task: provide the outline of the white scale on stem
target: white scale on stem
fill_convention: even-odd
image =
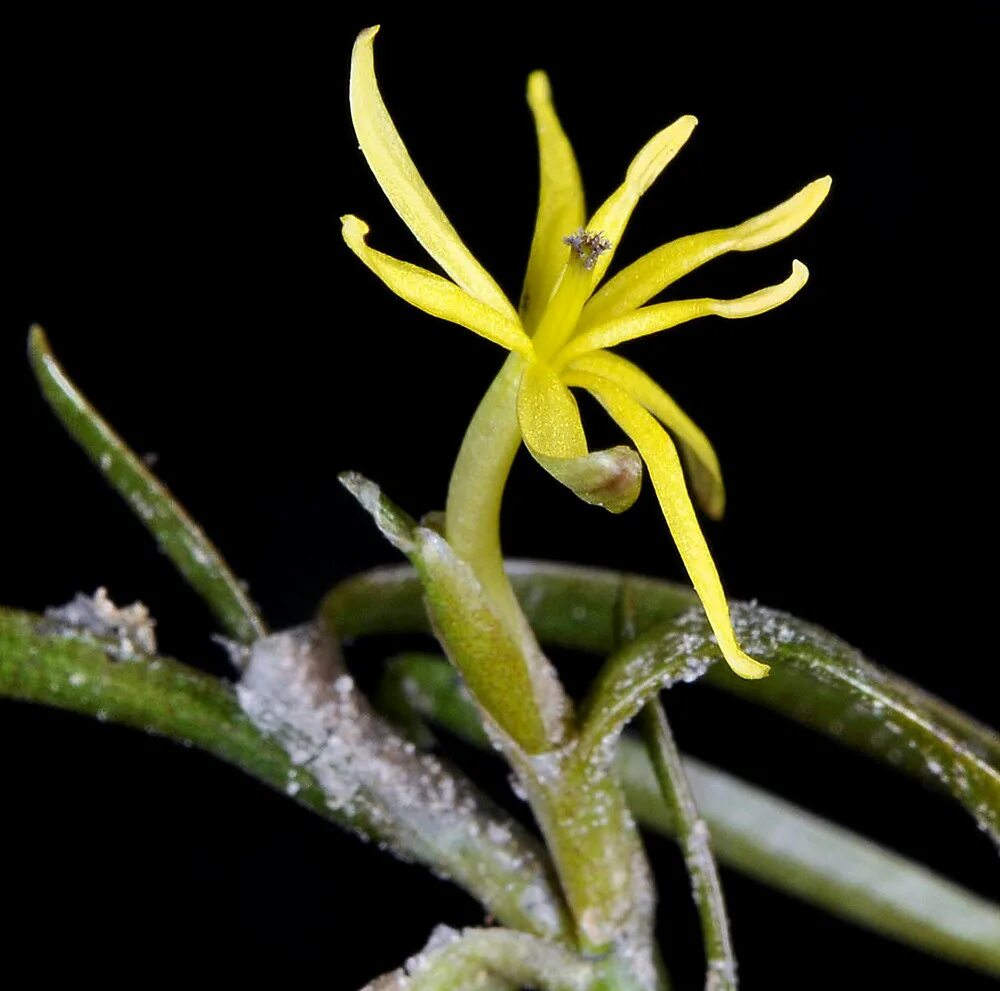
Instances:
[[[467,780],[432,754],[422,753],[375,714],[343,666],[334,640],[315,627],[305,626],[257,640],[245,658],[245,670],[236,690],[240,705],[257,727],[278,741],[294,763],[308,773],[324,791],[329,807],[371,820],[397,853],[415,857],[476,893],[497,917],[534,925],[542,935],[556,936],[564,925],[555,907],[559,902],[532,841],[518,825],[477,792]]]

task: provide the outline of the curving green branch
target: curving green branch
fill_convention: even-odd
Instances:
[[[869,663],[857,651],[820,628],[780,612],[746,604],[733,605],[734,626],[747,651],[772,665],[770,677],[751,683],[735,676],[722,664],[711,665],[704,678],[711,685],[778,712],[891,765],[952,796],[971,813],[979,827],[1000,845],[1000,735],[897,675]],[[691,654],[714,652],[712,636],[690,589],[666,582],[603,570],[535,562],[514,562],[509,567],[512,583],[541,642],[606,655],[616,650],[622,597],[627,594],[637,637],[671,623]],[[345,636],[427,631],[419,587],[413,572],[406,568],[384,568],[356,576],[333,588],[321,607],[321,615]]]
[[[423,863],[460,884],[507,925],[558,940],[568,935],[568,921],[539,843],[457,773],[433,757],[425,760],[373,716],[362,713],[349,678],[337,685],[285,667],[287,692],[276,701],[291,703],[290,685],[302,687],[317,704],[315,712],[330,712],[330,695],[351,707],[350,746],[354,748],[353,762],[331,768],[324,758],[333,755],[326,738],[335,739],[338,727],[324,723],[316,728],[324,735],[323,746],[305,755],[299,751],[313,746],[309,731],[289,705],[279,710],[282,720],[263,732],[245,710],[263,724],[276,693],[267,691],[262,665],[285,663],[282,647],[292,633],[262,639],[250,654],[249,679],[241,683],[242,707],[232,685],[165,657],[117,661],[113,644],[82,634],[52,633],[49,622],[28,613],[0,610],[0,696],[54,706],[160,735],[203,750],[234,765],[337,825],[382,843],[402,857]],[[447,808],[423,800],[436,781],[439,793],[453,796],[456,802]]]
[[[693,758],[684,757],[683,766],[700,813],[708,824],[715,854],[724,865],[851,922],[917,948],[1000,977],[1000,905],[973,894],[924,867],[805,810]],[[392,679],[397,700],[405,700],[416,713],[477,746],[489,747],[477,716],[453,670],[443,661],[424,654],[398,657],[386,676]],[[617,766],[633,813],[644,826],[677,837],[679,823],[665,799],[645,746],[627,737],[619,742]]]

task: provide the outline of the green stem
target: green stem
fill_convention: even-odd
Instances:
[[[447,930],[438,930],[430,947],[418,956],[416,965],[411,964],[412,975],[406,991],[450,991],[471,986],[479,987],[479,980],[489,976],[491,989],[496,978],[512,989],[527,986],[543,991],[596,991],[600,973],[599,968],[559,947],[523,933],[500,929],[467,929],[461,935]]]
[[[577,927],[581,945],[595,952],[605,952],[617,946],[650,972],[649,985],[656,983],[652,941],[653,915],[652,879],[644,860],[641,843],[616,780],[607,768],[595,763],[575,763],[565,747],[572,709],[552,666],[542,652],[505,573],[499,537],[501,501],[509,472],[522,438],[517,416],[517,396],[524,359],[511,355],[479,405],[465,436],[451,477],[446,510],[446,537],[452,551],[472,569],[493,607],[519,645],[530,674],[536,706],[542,714],[556,713],[545,720],[550,752],[532,757],[513,741],[498,736],[498,742],[521,781],[555,864]],[[457,667],[462,668],[455,644],[441,640]]]
[[[452,879],[509,926],[568,943],[573,932],[541,845],[461,776],[436,759],[412,753],[405,741],[365,716],[349,728],[348,745],[355,748],[353,759],[325,769],[322,759],[329,748],[308,747],[309,760],[293,759],[278,741],[282,722],[293,723],[294,709],[287,705],[274,721],[275,736],[258,728],[238,701],[231,685],[164,657],[119,662],[109,655],[107,643],[90,638],[51,634],[44,619],[25,613],[0,610],[0,697],[40,703],[136,728],[199,748],[239,768],[337,825],[369,838]],[[413,799],[436,776],[451,801],[436,808]],[[337,789],[324,788],[324,770],[355,777]],[[401,784],[400,801],[387,802],[385,789],[395,779]],[[279,683],[291,692],[302,685],[299,670]],[[257,642],[250,659],[282,639],[282,635]],[[320,691],[335,692],[326,682],[314,685],[312,698]],[[343,684],[335,693],[344,702]]]
[[[1000,977],[1000,906],[971,893],[923,867],[784,800],[687,756],[682,762],[698,807],[709,825],[716,855],[726,866],[856,924],[954,962]],[[407,695],[418,713],[476,746],[490,747],[474,707],[465,699],[456,675],[443,660],[408,656],[394,677],[410,682]],[[619,741],[617,767],[633,812],[642,824],[670,836],[677,836],[678,822],[665,802],[645,746],[629,739]]]
[[[526,934],[503,929],[467,929],[461,933],[439,926],[425,950],[408,963],[409,977],[398,971],[367,986],[363,991],[455,991],[474,987],[478,991],[509,991],[528,986],[539,991],[643,991],[612,959],[593,963],[564,949]]]
[[[709,684],[776,711],[893,766],[946,793],[963,805],[986,834],[1000,844],[1000,735],[890,671],[870,664],[856,651],[818,627],[771,610],[735,603],[732,611],[739,630],[759,656],[773,662],[770,676],[750,683],[733,675],[723,664],[714,664],[704,676]],[[507,569],[530,622],[543,643],[606,655],[618,648],[621,600],[628,595],[637,637],[685,616],[684,631],[703,643],[709,635],[691,589],[676,584],[605,570],[536,562],[512,562]],[[387,568],[354,577],[331,591],[321,608],[344,636],[425,631],[428,625],[422,609],[420,586],[411,570]]]
[[[507,623],[512,633],[531,636],[513,590],[505,573],[500,541],[500,516],[502,499],[508,475],[521,443],[521,434],[516,413],[516,397],[523,366],[523,358],[511,353],[480,403],[466,432],[450,478],[446,509],[446,538],[456,554],[470,566],[497,610]]]
[[[701,924],[707,967],[706,987],[718,991],[735,991],[737,985],[736,968],[722,888],[707,824],[699,812],[668,722],[659,699],[646,704],[640,716],[640,729],[658,782],[661,795],[669,810],[678,841],[683,851]]]

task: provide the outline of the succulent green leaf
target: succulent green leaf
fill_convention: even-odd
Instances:
[[[582,751],[592,753],[602,750],[610,755],[613,751],[610,746],[632,718],[661,691],[679,682],[691,682],[699,679],[720,656],[714,641],[708,638],[693,638],[672,624],[665,624],[638,638],[628,642],[605,663],[589,689],[580,711],[579,745]]]
[[[530,665],[522,649],[491,604],[471,569],[453,553],[445,539],[436,530],[421,526],[391,503],[376,485],[356,473],[345,473],[340,480],[367,510],[390,541],[410,559],[420,577],[428,617],[451,662],[460,671],[471,693],[490,718],[527,753],[539,753],[551,747],[550,724],[553,720],[536,703],[536,685]]]
[[[211,541],[166,488],[115,432],[72,382],[54,356],[42,327],[34,325],[29,335],[29,358],[44,397],[68,432],[128,504],[180,573],[208,605],[228,635],[242,643],[249,643],[266,633],[266,628],[243,585],[233,574]]]

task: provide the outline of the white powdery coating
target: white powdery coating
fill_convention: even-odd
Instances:
[[[521,755],[516,765],[519,777],[511,782],[519,795],[545,792],[552,801],[568,779],[574,782],[573,802],[559,801],[559,841],[552,847],[557,859],[560,851],[594,848],[594,837],[601,838],[602,862],[599,867],[608,879],[600,900],[580,910],[576,924],[592,945],[613,945],[616,958],[624,964],[640,988],[656,986],[656,949],[652,939],[656,895],[652,876],[633,820],[616,779],[608,773],[610,761],[602,744],[598,751],[584,752],[576,739],[558,749],[537,755]],[[615,740],[609,737],[607,748],[613,749]]]
[[[552,991],[591,991],[596,985],[598,974],[593,963],[577,956],[566,948],[523,932],[501,929],[466,928],[460,932],[440,924],[434,930],[425,948],[407,961],[404,969],[410,979],[408,983],[387,987],[440,988],[453,986],[459,991],[483,991],[512,986],[544,987]]]
[[[766,654],[774,651],[776,646],[794,643],[809,643],[814,639],[802,628],[802,624],[794,621],[788,616],[780,611],[760,606],[755,602],[746,603],[735,602],[731,604],[731,616],[734,630],[744,649],[752,656],[756,653]]]
[[[606,770],[613,761],[616,743],[625,726],[651,697],[678,684],[697,682],[721,657],[700,608],[693,608],[678,616],[674,622],[677,628],[629,648],[602,674],[595,696],[597,701],[591,708],[582,732],[587,759],[593,761],[599,770]]]
[[[548,889],[540,863],[519,829],[500,811],[481,803],[470,784],[433,755],[419,752],[411,742],[395,732],[373,712],[344,669],[333,641],[316,627],[302,627],[261,639],[253,645],[237,693],[239,703],[254,724],[277,741],[295,765],[308,773],[324,792],[330,809],[372,822],[384,840],[429,863],[482,894],[487,889],[495,896],[492,908],[517,906],[532,909],[535,920],[555,933],[560,926],[554,893]],[[297,781],[290,781],[290,792],[297,791]],[[449,862],[442,863],[443,850]]]
[[[954,737],[945,726],[926,722],[921,711],[925,702],[919,689],[890,681],[885,673],[868,661],[860,652],[824,630],[752,602],[732,604],[733,626],[743,646],[752,656],[773,654],[782,645],[800,644],[829,655],[837,660],[835,668],[819,657],[806,655],[809,671],[818,681],[837,685],[838,689],[846,688],[858,696],[851,714],[871,721],[870,742],[879,752],[891,735],[900,736],[910,733],[944,738],[937,758],[930,748],[921,746],[911,737],[905,747],[918,752],[929,778],[934,779],[972,812],[978,826],[1000,848],[1000,821],[995,810],[986,803],[974,804],[967,768],[981,769],[983,778],[992,776],[993,772],[974,747]],[[901,764],[906,758],[904,751],[893,747],[885,754],[890,763]],[[826,726],[836,737],[842,735],[847,727],[835,719]]]
[[[398,970],[388,973],[377,978],[365,985],[360,991],[406,991],[410,986],[410,982],[402,968]]]
[[[461,934],[453,928],[443,924],[438,924],[432,931],[424,948],[418,953],[407,959],[404,966],[407,973],[412,976],[426,971],[433,962],[434,957],[448,947],[453,945],[460,940]]]
[[[658,949],[654,938],[655,928],[656,892],[655,883],[643,847],[637,842],[632,858],[631,873],[631,909],[622,932],[616,942],[615,954],[627,968],[639,987],[652,988],[658,985],[656,962]]]
[[[716,959],[708,962],[708,971],[706,976],[705,991],[727,991],[737,986],[735,969],[730,961],[721,959]]]
[[[116,606],[103,587],[99,587],[92,597],[78,592],[71,601],[62,606],[47,608],[45,612],[47,632],[56,635],[78,638],[95,637],[117,639],[118,647],[114,654],[124,661],[156,654],[155,623],[145,605],[139,602],[123,607]]]
[[[332,808],[346,807],[360,788],[379,794],[391,809],[467,813],[476,810],[476,799],[459,787],[434,756],[414,754],[412,745],[380,724],[356,689],[352,678],[342,671],[330,640],[307,628],[264,638],[253,647],[247,669],[237,691],[242,707],[260,727],[278,738],[294,763],[307,769],[322,787]]]
[[[212,555],[206,547],[198,540],[193,538],[187,537],[184,541],[185,546],[194,561],[201,567],[209,567],[219,563],[216,556]]]

